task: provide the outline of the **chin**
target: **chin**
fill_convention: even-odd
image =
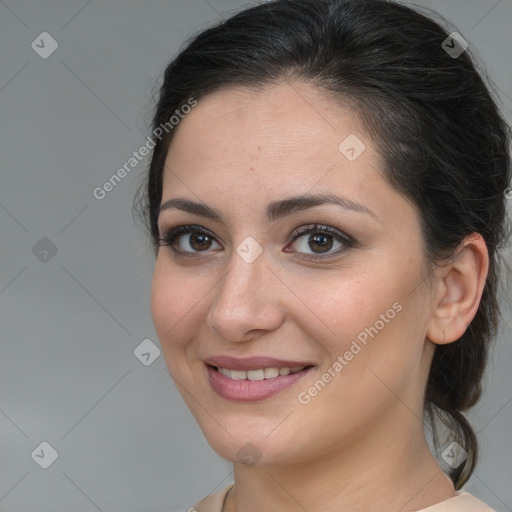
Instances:
[[[206,439],[211,448],[222,458],[234,464],[241,464],[247,466],[270,466],[296,463],[304,459],[305,451],[298,446],[291,439],[289,443],[284,439],[276,437],[272,439],[273,433],[269,437],[267,433],[259,435],[255,433],[254,435],[244,433],[239,435],[231,428],[229,431],[232,435],[224,431],[222,436],[209,436],[205,434]]]

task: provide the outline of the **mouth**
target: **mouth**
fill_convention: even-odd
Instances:
[[[248,370],[234,370],[227,368],[206,364],[210,386],[216,393],[225,399],[237,402],[250,402],[262,400],[275,395],[293,385],[314,370],[315,366],[311,365],[296,367],[265,367]]]

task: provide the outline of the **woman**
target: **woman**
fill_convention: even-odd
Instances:
[[[497,329],[497,258],[505,237],[505,193],[510,182],[509,130],[471,59],[465,41],[414,10],[386,0],[276,0],[245,10],[196,36],[167,67],[154,118],[153,133],[159,135],[138,203],[154,243],[156,258],[152,289],[153,318],[170,374],[214,451],[234,464],[234,483],[194,504],[199,512],[327,510],[362,511],[486,511],[492,509],[461,489],[477,462],[477,438],[463,413],[478,401],[489,344]]]

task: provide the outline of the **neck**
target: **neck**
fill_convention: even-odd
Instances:
[[[369,510],[383,512],[409,512],[421,510],[454,496],[455,492],[451,481],[442,471],[430,452],[420,422],[409,413],[411,425],[399,424],[386,436],[369,434],[349,446],[343,446],[316,459],[287,465],[272,465],[248,467],[240,464],[234,464],[234,476],[235,486],[227,497],[224,512],[259,512],[263,510],[279,510],[283,512],[290,512],[302,509],[311,512],[330,510],[342,510],[348,512],[365,512]]]

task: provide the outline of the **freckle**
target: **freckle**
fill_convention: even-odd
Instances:
[[[250,171],[253,171],[254,173],[255,169],[251,166],[250,167]]]

